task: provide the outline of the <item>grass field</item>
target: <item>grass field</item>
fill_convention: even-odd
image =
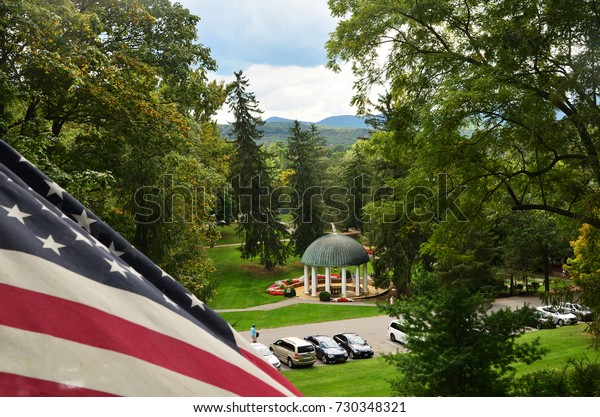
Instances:
[[[521,373],[531,372],[542,369],[558,369],[562,367],[568,358],[582,359],[585,355],[593,361],[600,360],[600,353],[590,347],[591,342],[590,337],[584,330],[587,326],[584,322],[573,326],[565,326],[555,329],[551,329],[528,333],[520,337],[523,342],[530,341],[536,337],[540,338],[541,345],[550,351],[541,360],[530,365],[518,364],[514,367]]]
[[[370,397],[391,396],[389,380],[398,374],[397,370],[391,366],[381,357],[376,357],[372,359],[353,360],[340,364],[306,368],[300,368],[290,371],[283,372],[284,376],[298,388],[306,396],[313,397],[365,396]],[[539,336],[542,345],[550,350],[541,360],[530,365],[519,364],[515,366],[518,375],[545,369],[560,369],[569,358],[582,359],[585,355],[593,361],[600,360],[600,353],[589,349],[589,336],[583,332],[586,324],[579,324],[575,326],[567,326],[555,329],[544,330],[528,333],[522,336],[521,341],[528,342]]]
[[[307,397],[384,397],[392,395],[388,380],[397,375],[397,370],[385,362],[384,357],[375,357],[368,359],[349,360],[348,362],[323,366],[313,366],[309,368],[298,368],[292,371],[286,371],[282,374]]]
[[[281,296],[277,297],[267,293],[267,288],[276,281],[289,278],[297,278],[303,274],[303,267],[298,258],[291,258],[287,266],[274,268],[270,271],[266,271],[256,260],[246,261],[241,259],[238,247],[234,246],[207,248],[207,255],[212,259],[217,270],[211,276],[217,286],[217,294],[209,304],[212,309],[235,308],[244,308],[276,302],[282,300]]]
[[[240,240],[236,233],[236,227],[233,225],[229,225],[217,228],[221,235],[221,237],[217,243],[218,245],[235,244],[239,244]]]
[[[247,330],[254,323],[261,323],[261,327],[266,328],[273,328],[304,324],[313,323],[318,323],[330,320],[341,320],[357,318],[377,316],[382,314],[380,310],[375,306],[360,306],[328,304],[297,304],[266,311],[223,312],[219,314],[236,329]]]

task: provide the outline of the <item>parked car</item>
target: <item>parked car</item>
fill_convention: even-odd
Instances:
[[[346,350],[350,358],[354,359],[357,358],[368,358],[374,356],[374,351],[371,346],[367,344],[366,340],[365,340],[355,333],[342,333],[334,335],[334,339],[340,346]]]
[[[322,335],[311,336],[305,337],[306,340],[314,345],[317,359],[321,360],[324,364],[328,363],[345,362],[348,358],[348,354],[335,340],[328,336]]]
[[[578,320],[586,322],[592,321],[593,319],[592,313],[590,309],[578,303],[572,303],[566,302],[559,304],[559,306],[566,309],[572,313],[575,314]]]
[[[316,360],[315,348],[312,344],[305,340],[297,337],[285,337],[287,338],[278,339],[270,345],[270,349],[277,358],[287,364],[291,368],[300,365],[306,365],[310,366],[314,364]]]
[[[258,354],[262,356],[272,365],[278,370],[281,370],[281,363],[280,361],[267,346],[261,343],[251,343],[252,347],[256,350]]]
[[[392,320],[388,326],[388,337],[394,342],[398,342],[404,344],[408,343],[408,335],[405,326],[403,322],[399,320]]]
[[[542,312],[538,310],[533,310],[533,313],[529,320],[526,324],[526,326],[538,329],[545,329],[556,328],[556,324],[553,319],[551,315]]]
[[[572,313],[563,311],[559,311],[556,307],[552,306],[541,306],[536,309],[541,312],[547,317],[551,317],[554,323],[560,326],[568,324],[571,325],[577,323],[577,317]]]

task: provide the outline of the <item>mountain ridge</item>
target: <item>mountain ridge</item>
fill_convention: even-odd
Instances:
[[[318,132],[325,140],[328,146],[334,146],[339,145],[346,146],[350,146],[361,138],[369,138],[371,131],[371,127],[364,123],[364,119],[349,115],[342,115],[328,117],[316,123],[303,121],[300,122],[303,127],[307,127],[313,124],[317,126]],[[258,143],[267,145],[276,142],[282,142],[286,143],[290,133],[290,128],[295,120],[276,116],[265,119],[265,124],[259,128],[263,131],[263,136]],[[221,135],[228,136],[231,131],[231,126],[229,125],[220,125]]]
[[[363,128],[367,129],[370,127],[365,122],[366,118],[352,115],[333,115],[316,122],[304,121],[300,121],[301,124],[311,124],[327,126],[338,127]],[[277,116],[266,118],[265,123],[292,123],[296,120]]]

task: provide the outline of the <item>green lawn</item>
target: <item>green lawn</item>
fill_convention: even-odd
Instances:
[[[273,328],[328,321],[377,316],[383,313],[375,306],[356,306],[344,304],[334,304],[297,304],[272,310],[233,312],[225,312],[220,314],[226,321],[239,331],[249,329],[252,324],[256,323],[259,328]]]
[[[518,364],[515,367],[519,373],[525,373],[532,372],[543,369],[560,369],[569,358],[581,359],[585,355],[592,360],[600,360],[600,353],[590,348],[590,336],[582,331],[588,326],[584,323],[580,323],[574,326],[565,326],[555,329],[542,330],[525,334],[520,339],[524,342],[530,341],[537,337],[539,337],[542,346],[550,350],[541,360],[530,365]]]
[[[391,396],[388,380],[396,375],[398,371],[381,357],[376,357],[372,359],[352,360],[341,364],[297,369],[283,372],[284,376],[298,388],[305,396],[316,397],[364,396],[368,397]],[[579,324],[575,326],[567,326],[555,329],[543,330],[529,333],[522,336],[524,342],[539,337],[542,345],[551,350],[541,360],[531,365],[517,364],[516,367],[518,375],[545,369],[560,369],[568,358],[582,359],[585,355],[593,361],[600,360],[600,353],[589,349],[589,336],[583,332],[586,324]]]
[[[209,305],[212,309],[235,308],[244,308],[276,302],[282,300],[282,296],[274,296],[267,293],[267,288],[277,280],[300,277],[303,273],[303,267],[298,258],[290,258],[287,266],[274,268],[270,271],[265,270],[256,260],[248,261],[240,259],[239,247],[214,247],[207,250],[207,255],[212,259],[217,270],[211,276],[217,286],[217,293]]]
[[[221,235],[221,238],[216,243],[217,245],[234,244],[239,244],[240,240],[236,233],[236,225],[228,225],[226,226],[217,228]]]
[[[387,397],[391,396],[390,384],[386,380],[393,378],[397,373],[396,369],[385,362],[382,356],[366,359],[350,360],[345,363],[334,364],[323,366],[314,366],[307,368],[297,368],[292,371],[284,371],[283,375],[306,396],[311,397]]]

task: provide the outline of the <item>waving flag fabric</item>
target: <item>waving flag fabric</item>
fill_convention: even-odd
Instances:
[[[0,141],[0,396],[287,396],[300,394],[273,367],[253,353],[253,349],[219,316],[55,183],[44,175],[5,143]]]

